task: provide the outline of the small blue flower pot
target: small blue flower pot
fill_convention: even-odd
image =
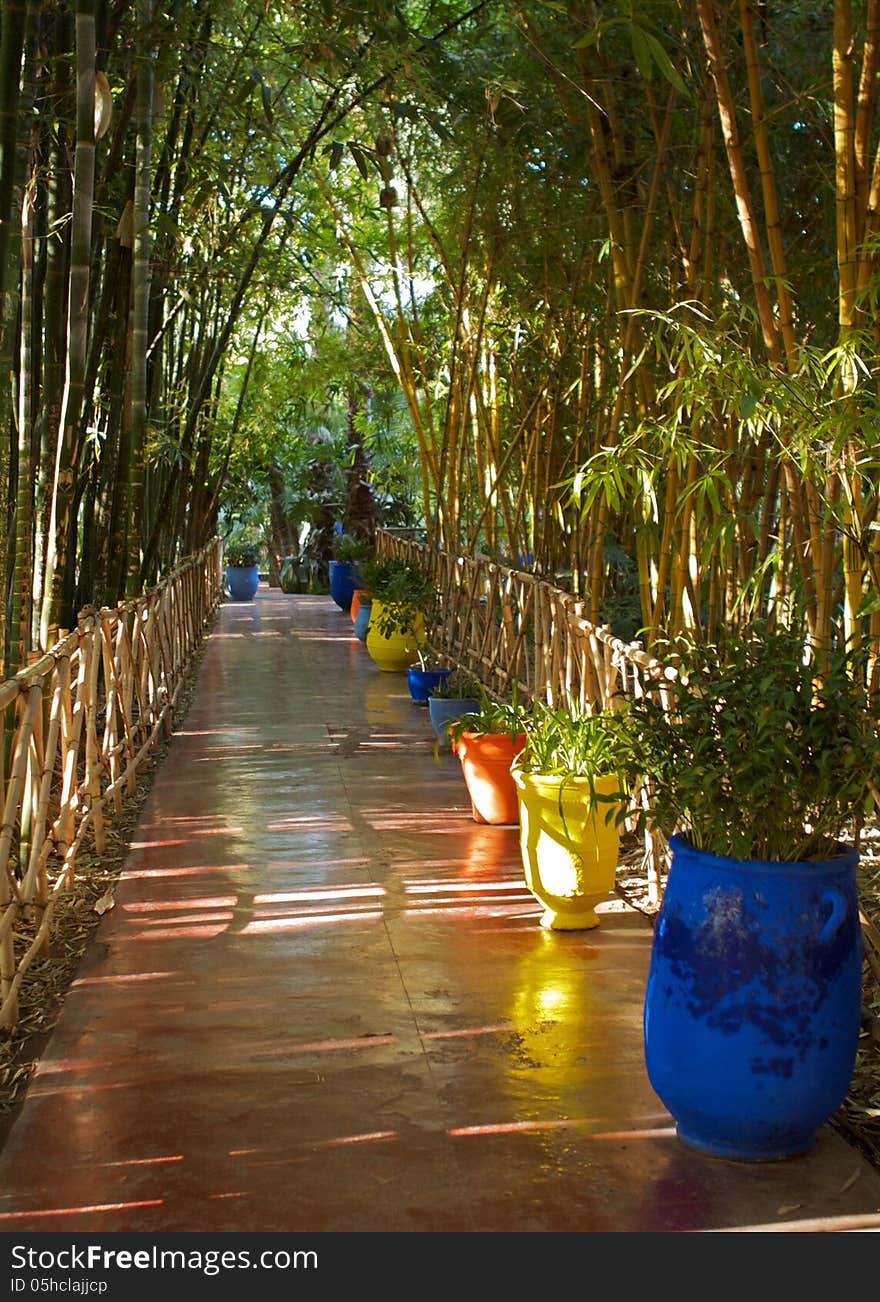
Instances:
[[[447,734],[448,726],[463,714],[479,710],[479,701],[475,698],[444,698],[430,695],[427,702],[431,724],[442,748],[450,745]]]
[[[365,642],[372,612],[372,604],[362,600],[359,605],[353,623],[353,629],[355,634],[361,642]]]
[[[413,700],[419,705],[427,705],[431,693],[447,679],[452,672],[452,668],[440,667],[423,669],[418,666],[411,666],[407,669],[409,690]]]

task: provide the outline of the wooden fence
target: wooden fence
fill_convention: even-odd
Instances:
[[[404,532],[381,530],[377,534],[377,556],[404,560],[428,572],[440,596],[426,633],[433,652],[477,676],[492,694],[502,698],[516,690],[521,700],[538,700],[572,709],[613,708],[629,695],[641,695],[656,688],[658,663],[636,642],[624,643],[606,627],[597,627],[583,616],[584,603],[538,576],[504,567],[483,556],[456,556],[431,549]],[[646,833],[644,863],[650,900],[658,904],[666,865],[666,846],[656,833]]]
[[[173,714],[191,664],[223,592],[222,545],[219,539],[183,563],[145,597],[110,608],[86,608],[79,613],[76,628],[27,668],[0,686],[0,737],[6,762],[0,766],[0,859],[6,870],[0,872],[0,1027],[14,1027],[18,1021],[18,996],[25,972],[34,960],[49,954],[52,914],[59,897],[75,887],[77,854],[89,833],[98,854],[105,848],[105,817],[121,814],[125,798],[136,791],[136,771],[144,758],[173,728]]]

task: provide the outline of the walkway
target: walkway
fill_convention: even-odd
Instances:
[[[409,698],[404,676],[380,674],[330,598],[289,596],[262,588],[255,603],[225,603],[210,640],[192,706],[154,783],[112,912],[106,915],[0,1159],[0,1229],[19,1232],[172,1231],[662,1231],[880,1228],[880,1175],[828,1127],[808,1156],[777,1164],[739,1165],[705,1158],[682,1147],[645,1076],[641,1042],[641,1011],[652,929],[643,917],[611,899],[597,932],[557,934],[538,927],[539,907],[522,885],[516,830],[474,824],[457,761],[447,752],[436,765],[428,718]]]

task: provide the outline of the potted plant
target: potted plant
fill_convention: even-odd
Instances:
[[[365,589],[356,589],[354,596],[359,599],[353,621],[353,631],[360,641],[365,643],[372,612],[372,595]]]
[[[860,1023],[862,964],[855,849],[843,840],[872,805],[880,759],[877,700],[867,693],[863,650],[838,644],[810,655],[800,630],[758,626],[711,646],[679,641],[660,661],[652,691],[629,705],[629,726],[645,782],[642,818],[669,840],[671,863],[655,928],[644,1015],[646,1065],[653,1088],[672,1114],[682,1142],[708,1154],[738,1160],[773,1160],[804,1152],[846,1095],[855,1063]]]
[[[365,588],[361,586],[362,580],[356,574],[349,612],[352,622],[356,620],[358,611],[363,599],[370,600],[369,594]]]
[[[256,545],[239,543],[228,545],[225,549],[226,583],[232,600],[251,601],[256,594],[259,584],[259,550]]]
[[[372,595],[372,608],[365,643],[368,652],[381,671],[402,672],[418,661],[419,651],[425,642],[426,616],[435,598],[435,589],[428,575],[417,567],[396,559],[374,561],[364,566],[364,583]]]
[[[330,594],[335,603],[345,612],[349,612],[355,587],[360,584],[359,565],[367,560],[371,551],[369,544],[364,540],[348,533],[334,534],[332,547],[333,557],[329,562],[329,584]]]
[[[526,743],[525,729],[530,713],[529,708],[520,704],[516,691],[510,701],[493,700],[481,683],[479,707],[458,716],[448,725],[447,734],[453,751],[457,754],[470,799],[474,821],[496,825],[516,825],[519,821],[518,791],[510,769]]]
[[[435,748],[435,758],[441,749],[450,747],[448,729],[452,722],[463,714],[478,709],[482,684],[474,675],[457,667],[439,685],[432,689],[428,697],[429,718],[436,737]]]
[[[449,678],[453,671],[453,667],[432,663],[424,647],[419,647],[417,663],[410,665],[407,670],[408,684],[411,697],[417,704],[427,707],[429,696]]]
[[[614,891],[619,847],[619,825],[628,804],[630,764],[629,740],[619,711],[588,712],[537,704],[531,717],[525,720],[526,742],[512,769],[519,800],[520,844],[526,884],[544,908],[540,925],[551,930],[581,930],[594,928],[601,924],[594,906]]]

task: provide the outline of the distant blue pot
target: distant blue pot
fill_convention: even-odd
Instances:
[[[227,585],[230,595],[234,600],[249,601],[253,599],[258,589],[259,583],[259,574],[258,565],[246,567],[228,566],[226,570]]]
[[[447,734],[448,726],[463,714],[475,711],[479,708],[479,702],[477,698],[444,698],[431,695],[427,700],[430,720],[441,747],[449,745]]]
[[[440,667],[423,669],[418,666],[411,666],[407,669],[409,690],[412,698],[418,704],[427,705],[431,692],[445,681],[452,672],[452,668]]]
[[[372,607],[371,603],[361,600],[353,624],[354,632],[361,642],[365,642],[372,612]]]
[[[346,613],[350,610],[354,589],[359,583],[355,563],[332,560],[329,563],[329,584],[330,594],[335,603]]]
[[[650,1083],[675,1120],[679,1138],[686,1145],[713,1156],[743,1161],[776,1160],[809,1150],[820,1127],[845,1099],[855,1065],[860,1025],[862,958],[856,877],[857,853],[841,845],[838,856],[824,861],[745,861],[696,850],[680,837],[671,836],[672,862],[654,933],[644,1012],[645,1060]]]

